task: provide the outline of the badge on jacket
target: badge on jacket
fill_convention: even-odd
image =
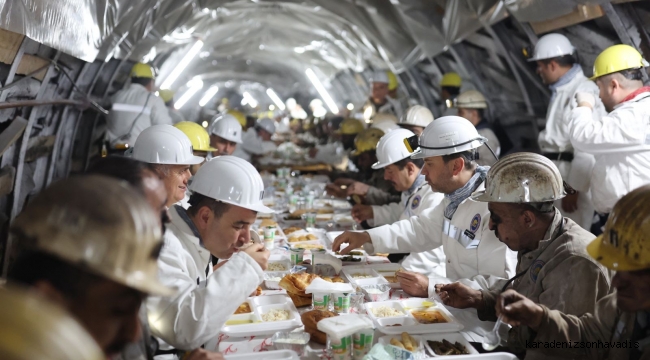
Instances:
[[[540,271],[545,264],[546,263],[542,260],[537,260],[531,265],[530,270],[530,277],[533,282],[536,282],[537,279]]]
[[[414,210],[419,207],[421,201],[421,197],[422,196],[418,195],[416,196],[415,196],[411,203],[411,210]]]
[[[481,222],[481,218],[480,214],[477,213],[472,219],[470,225],[470,231],[473,233],[477,233],[475,232],[479,229]]]

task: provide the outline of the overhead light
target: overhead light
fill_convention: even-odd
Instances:
[[[185,69],[194,58],[199,52],[203,46],[203,41],[197,40],[196,42],[182,59],[172,72],[162,84],[160,89],[167,89],[171,88],[171,86]]]
[[[286,109],[285,105],[279,97],[274,91],[272,88],[268,88],[266,91],[267,94],[279,109],[283,111]]]
[[[209,124],[208,125],[208,121],[203,121],[202,123],[202,127],[207,128]]]
[[[203,81],[197,78],[196,78],[188,82],[189,89],[181,96],[179,100],[175,102],[174,108],[178,110],[182,108],[203,86]]]
[[[215,85],[213,85],[206,91],[205,95],[201,98],[199,102],[199,106],[203,107],[204,106],[215,96],[219,89],[219,87]]]
[[[275,105],[271,104],[270,106],[269,104],[269,111],[274,111],[275,109]]]
[[[251,94],[246,91],[242,95],[247,104],[255,109],[258,105],[258,101],[254,98],[253,98]]]
[[[336,104],[330,95],[326,90],[323,85],[317,77],[313,70],[311,68],[307,68],[305,72],[307,76],[314,86],[327,105],[330,110],[333,114],[338,114],[339,110]]]
[[[350,111],[354,110],[354,105],[352,103],[348,103],[347,105],[347,109]]]

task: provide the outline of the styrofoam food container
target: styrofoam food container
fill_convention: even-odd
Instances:
[[[413,338],[418,341],[417,347],[415,351],[411,352],[413,355],[414,359],[418,360],[427,358],[424,343],[420,336],[416,336],[412,335]],[[402,342],[400,335],[391,335],[389,336],[383,336],[378,338],[377,343],[384,345],[391,345],[390,343],[391,339],[395,338]]]
[[[287,257],[283,257],[275,260],[269,259],[267,268],[266,272],[283,272],[281,271],[287,272],[291,269],[292,265],[291,264],[291,260],[286,258]],[[279,264],[283,266],[284,266],[284,270],[275,270],[271,269],[271,264]]]
[[[304,356],[304,354],[310,339],[310,334],[303,331],[297,332],[276,332],[271,339],[272,342],[276,349],[281,350],[292,350],[296,352],[299,356]]]
[[[254,322],[250,324],[228,325],[222,327],[221,332],[232,337],[244,337],[251,336],[270,335],[280,331],[290,331],[303,325],[299,313],[290,298],[285,295],[266,296],[249,298],[248,301],[252,306],[253,310],[253,314],[245,314]],[[286,310],[290,313],[290,318],[284,321],[264,322],[261,315],[268,313],[271,309],[279,309]],[[240,320],[241,315],[233,315],[228,319]]]
[[[256,352],[251,353],[230,355],[226,355],[223,357],[227,360],[299,360],[300,358],[298,354],[294,351],[288,350],[278,350],[274,351]]]
[[[436,334],[422,335],[420,336],[429,355],[436,357],[442,357],[446,358],[448,356],[437,355],[429,345],[426,341],[441,341],[444,339],[452,343],[457,342],[466,347],[470,355],[476,355],[480,353],[464,338],[462,334],[458,333],[443,333],[441,334]],[[449,355],[449,357],[455,357],[459,355],[456,355],[453,356]]]
[[[364,304],[369,315],[373,320],[381,332],[388,335],[400,334],[405,331],[411,334],[446,333],[458,332],[464,327],[442,304],[435,302],[433,306],[425,307],[420,306],[424,302],[432,300],[419,298],[410,298],[412,299],[394,300],[379,302],[372,302]],[[447,321],[446,323],[426,324],[419,323],[410,312],[417,309],[424,310],[438,311]],[[371,309],[380,306],[392,307],[404,313],[406,315],[386,318],[378,318],[372,313]],[[401,321],[395,321],[395,319],[405,319]],[[399,326],[391,326],[393,325],[401,325]]]
[[[291,272],[287,271],[280,271],[274,272],[266,271],[268,272],[264,272],[264,284],[267,289],[278,290],[282,289],[279,285],[279,281],[285,276],[289,274]],[[271,280],[271,278],[279,278],[280,280]]]

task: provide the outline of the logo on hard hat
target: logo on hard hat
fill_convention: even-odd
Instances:
[[[417,195],[412,201],[411,205],[411,209],[413,210],[417,208],[420,204],[421,200],[421,196],[419,195]]]
[[[545,263],[543,260],[537,260],[531,265],[530,270],[530,277],[533,282],[537,282],[536,281],[541,270]]]
[[[470,230],[472,233],[476,233],[476,232],[480,226],[481,222],[481,218],[480,214],[477,213],[472,219],[470,225]]]

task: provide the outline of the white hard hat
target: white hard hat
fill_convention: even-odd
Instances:
[[[456,99],[456,108],[473,109],[484,109],[488,107],[486,99],[483,94],[476,90],[469,90],[460,94]]]
[[[238,120],[233,116],[229,114],[223,114],[215,117],[213,121],[209,131],[211,135],[215,135],[230,141],[240,144],[242,143],[242,127]]]
[[[429,109],[423,106],[419,105],[415,105],[408,108],[407,112],[399,119],[398,125],[407,125],[412,126],[427,127],[434,119],[433,115]]]
[[[558,169],[552,161],[541,155],[532,153],[522,152],[508,155],[500,159],[488,172],[484,191],[479,191],[472,195],[472,199],[483,202],[519,203],[538,203],[551,202],[565,197],[564,182]]]
[[[551,33],[543,36],[539,39],[535,47],[533,55],[528,61],[535,61],[554,58],[566,55],[570,55],[575,52],[575,48],[568,39],[568,38],[563,35],[555,33]]]
[[[193,165],[202,163],[205,158],[193,155],[193,148],[189,138],[180,130],[171,125],[162,124],[160,125],[154,125],[142,131],[136,140],[131,155],[133,159],[152,164],[187,165]]]
[[[385,134],[393,130],[400,129],[400,128],[397,124],[397,119],[394,115],[390,114],[382,113],[376,113],[372,119],[372,124],[369,128],[376,128],[382,130]]]
[[[406,129],[397,129],[385,135],[381,138],[377,146],[376,155],[378,160],[379,161],[372,165],[372,169],[380,169],[409,157],[412,153],[407,148],[404,143],[404,139],[410,138],[416,134]]]
[[[197,172],[188,188],[192,191],[213,199],[251,210],[263,213],[273,213],[275,211],[263,205],[262,201],[264,194],[264,185],[261,177],[258,171],[247,161],[234,156],[218,156],[206,162]]]
[[[388,84],[389,83],[389,79],[387,74],[386,71],[375,71],[372,76],[372,77],[371,81],[374,83],[384,83]]]
[[[475,127],[470,121],[458,116],[444,116],[433,122],[425,128],[419,139],[419,150],[415,151],[412,157],[414,159],[448,155],[478,148],[488,141],[486,138],[479,135]]]
[[[257,121],[257,127],[258,127],[270,133],[270,134],[274,134],[275,132],[276,127],[275,122],[273,119],[267,118],[263,118]]]

